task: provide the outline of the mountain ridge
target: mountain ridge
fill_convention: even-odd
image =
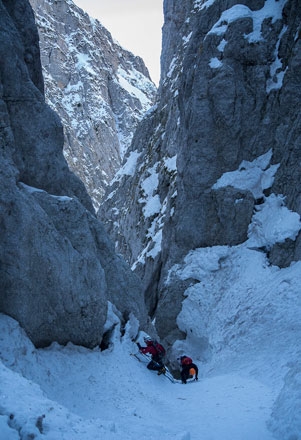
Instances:
[[[40,37],[41,57],[45,81],[45,94],[47,103],[59,114],[64,126],[64,154],[70,168],[84,182],[96,210],[97,209],[107,186],[113,178],[131,141],[134,132],[143,115],[153,104],[157,90],[142,59],[121,47],[112,37],[109,31],[97,20],[92,18],[70,0],[66,1],[42,0],[43,1],[31,0],[31,4],[34,9]]]

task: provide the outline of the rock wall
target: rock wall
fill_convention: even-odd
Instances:
[[[165,18],[161,62],[162,73],[157,107],[142,121],[134,137],[131,149],[100,211],[100,216],[106,219],[106,226],[118,244],[118,248],[143,280],[147,304],[161,336],[171,343],[181,336],[176,323],[182,304],[184,291],[193,280],[182,282],[170,279],[170,269],[176,264],[180,264],[190,250],[218,245],[234,246],[246,241],[253,213],[259,208],[269,194],[284,195],[288,208],[300,214],[300,109],[301,85],[298,70],[300,66],[300,3],[295,0],[242,1],[200,0],[181,2],[164,0]],[[271,263],[282,267],[300,258],[300,237],[260,249],[270,258]],[[251,182],[238,182],[222,184],[235,170],[242,173],[260,162],[260,177],[253,188]]]
[[[37,346],[44,346],[54,341],[92,346],[100,343],[104,335],[108,300],[114,304],[125,321],[132,312],[144,326],[147,321],[140,280],[130,270],[122,258],[114,254],[114,247],[100,222],[96,219],[92,204],[83,184],[69,169],[62,152],[64,140],[62,125],[58,117],[45,102],[37,31],[31,6],[27,0],[4,1],[0,0],[0,37],[1,41],[0,86],[0,168],[1,189],[0,200],[0,311],[17,319]]]
[[[150,79],[148,71],[142,59],[123,49],[112,37],[99,21],[90,17],[70,0],[59,1],[49,0],[29,0],[35,12],[40,39],[41,59],[45,81],[45,90],[46,102],[59,114],[64,126],[64,154],[70,168],[84,183],[93,202],[94,208],[98,208],[101,199],[107,186],[120,166],[124,154],[130,143],[138,122],[153,103],[157,89]]]

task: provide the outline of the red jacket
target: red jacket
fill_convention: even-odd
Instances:
[[[148,353],[152,355],[153,356],[154,356],[158,353],[156,349],[153,345],[149,345],[151,346],[143,347],[139,348],[140,351],[144,354],[148,354]]]

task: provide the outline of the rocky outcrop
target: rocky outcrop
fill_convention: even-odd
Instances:
[[[107,186],[120,166],[124,154],[131,142],[133,134],[143,115],[153,103],[157,89],[150,79],[148,71],[142,59],[123,49],[112,37],[99,21],[91,18],[70,0],[59,1],[49,0],[29,0],[35,12],[40,37],[41,59],[44,73],[46,102],[59,114],[64,126],[64,154],[70,168],[84,183],[92,199],[95,208],[97,208]]]
[[[140,280],[130,270],[122,258],[114,254],[114,247],[100,222],[96,219],[92,204],[83,184],[69,169],[62,153],[64,140],[62,125],[57,115],[45,104],[41,66],[39,56],[38,33],[35,25],[33,12],[27,0],[6,1],[2,0],[0,4],[1,64],[0,69],[0,166],[1,170],[0,219],[1,223],[0,234],[0,311],[17,319],[37,346],[43,346],[55,341],[62,343],[71,342],[88,346],[99,344],[107,327],[106,326],[108,300],[119,310],[123,323],[133,313],[144,325],[147,321]]]
[[[301,85],[297,66],[300,66],[300,4],[295,0],[243,1],[198,0],[181,3],[172,0],[164,0],[165,23],[163,29],[162,73],[157,107],[144,119],[138,128],[129,153],[100,211],[100,216],[106,219],[106,226],[118,244],[118,250],[123,253],[134,269],[143,279],[147,304],[161,336],[172,342],[181,335],[176,323],[181,307],[185,290],[194,280],[180,281],[171,277],[171,268],[182,263],[189,250],[220,245],[234,246],[247,241],[254,209],[259,210],[269,194],[284,195],[288,208],[301,214],[300,201],[300,111]],[[300,238],[288,237],[288,242],[256,246],[281,267],[300,257]]]

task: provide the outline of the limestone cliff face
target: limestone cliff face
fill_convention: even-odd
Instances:
[[[101,223],[96,220],[92,204],[83,184],[69,169],[62,153],[64,140],[62,123],[58,117],[45,102],[37,31],[31,6],[27,0],[6,1],[0,0],[0,37],[1,41],[0,86],[0,176],[1,182],[0,205],[0,310],[18,320],[38,347],[57,341],[61,343],[72,342],[89,346],[100,343],[104,334],[108,300],[115,305],[125,321],[132,312],[142,323],[146,321],[146,314],[139,280],[130,270],[122,258],[115,254],[113,247]]]
[[[44,74],[46,102],[59,114],[64,126],[64,154],[71,169],[84,182],[95,208],[98,207],[105,190],[119,167],[124,154],[130,143],[135,130],[139,121],[152,104],[156,93],[156,88],[150,79],[147,69],[142,59],[123,49],[112,37],[99,21],[91,18],[70,0],[29,0],[35,12],[40,37],[41,59]]]
[[[271,193],[285,195],[288,208],[301,214],[300,199],[300,118],[301,78],[299,73],[300,61],[300,2],[293,0],[246,1],[199,0],[182,2],[164,0],[165,23],[163,28],[162,73],[157,106],[144,119],[135,134],[131,149],[98,215],[106,219],[106,226],[114,237],[119,252],[123,253],[136,271],[143,279],[149,311],[156,317],[156,326],[161,336],[172,342],[180,336],[176,322],[183,298],[183,293],[192,280],[185,282],[171,279],[170,270],[175,264],[181,264],[185,255],[192,249],[221,245],[235,246],[246,241],[253,213]],[[288,265],[291,261],[300,259],[300,237],[267,247],[262,246],[273,264]],[[258,180],[252,185],[246,176],[250,167],[258,167]],[[232,177],[235,171],[241,177],[234,181]]]

